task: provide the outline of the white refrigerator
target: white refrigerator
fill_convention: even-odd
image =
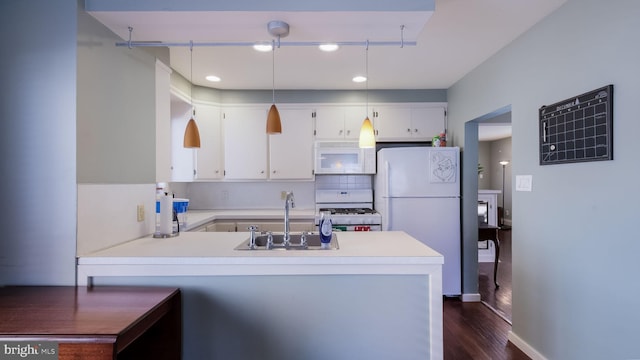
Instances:
[[[374,207],[382,216],[382,231],[403,230],[444,256],[443,275],[443,295],[461,295],[461,237],[460,206],[460,163],[459,147],[396,147],[380,149],[377,154],[377,172],[374,178]]]

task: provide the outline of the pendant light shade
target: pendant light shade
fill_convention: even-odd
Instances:
[[[368,87],[369,80],[368,67],[368,40],[367,42],[365,50],[366,88],[366,116],[361,126],[359,137],[359,148],[374,148],[376,145],[375,134],[373,126],[371,121],[368,116]]]
[[[190,72],[191,93],[190,95],[191,99],[192,115],[190,119],[187,124],[184,135],[183,146],[185,148],[200,148],[200,137],[198,128],[196,123],[194,119],[195,115],[195,110],[193,107],[193,97],[192,93],[193,79],[192,73],[193,67],[193,44],[191,41],[190,52]]]
[[[278,134],[282,132],[282,128],[281,123],[279,112],[275,104],[272,104],[269,110],[267,119],[266,130],[267,134]]]
[[[367,116],[363,122],[360,130],[359,141],[359,148],[374,148],[376,144],[375,136],[373,126],[368,116]]]
[[[275,104],[275,51],[276,45],[275,41],[272,41],[272,104],[269,110],[267,119],[266,128],[266,134],[278,134],[282,133],[282,127],[279,112]],[[280,35],[278,35],[278,45],[279,43]],[[287,31],[288,29],[288,23],[287,25]]]
[[[200,138],[199,131],[197,125],[193,117],[188,121],[185,131],[183,144],[184,148],[200,148]]]

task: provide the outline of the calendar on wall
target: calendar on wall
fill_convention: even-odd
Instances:
[[[613,85],[608,85],[584,94],[549,105],[543,106],[539,109],[539,137],[540,165],[607,160],[613,160]]]

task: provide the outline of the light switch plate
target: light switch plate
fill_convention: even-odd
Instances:
[[[516,178],[516,191],[522,191],[531,192],[532,190],[532,175],[517,175]]]

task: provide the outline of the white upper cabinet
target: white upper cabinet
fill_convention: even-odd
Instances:
[[[256,107],[234,107],[224,108],[223,113],[225,178],[237,180],[266,179],[268,175],[267,158],[267,143],[266,124],[268,105]]]
[[[404,106],[377,106],[373,108],[373,117],[375,121],[374,128],[376,132],[376,139],[380,141],[404,139],[411,137],[412,128],[411,121],[411,108]]]
[[[172,93],[171,98],[171,180],[175,182],[180,182],[193,181],[195,169],[195,150],[183,147],[184,134],[187,123],[190,118],[192,109],[190,103],[182,97]]]
[[[360,128],[366,115],[366,107],[358,105],[350,105],[346,106],[317,106],[315,112],[315,140],[358,140]]]
[[[434,136],[439,134],[445,130],[445,106],[430,106],[419,104],[402,104],[404,105],[384,106],[375,106],[373,113],[375,119],[374,124],[378,141],[430,141]]]
[[[196,106],[196,114],[195,119],[198,126],[201,140],[201,147],[195,150],[195,167],[194,178],[197,180],[222,179],[224,175],[223,160],[223,144],[221,124],[221,112],[218,106],[206,104],[201,104]]]
[[[446,110],[444,106],[436,107],[428,107],[414,106],[411,111],[411,119],[412,137],[421,139],[432,140],[433,137],[445,131],[446,127]]]
[[[363,122],[367,116],[367,107],[362,105],[353,105],[351,106],[345,106],[345,120],[344,124],[345,132],[345,139],[350,140],[359,141],[360,130]],[[371,112],[371,109],[369,109],[369,117],[371,122],[375,124],[375,120],[370,116]]]
[[[274,179],[313,179],[313,121],[311,109],[291,109],[281,108],[279,110],[282,126],[282,133],[269,135],[269,178]]]

